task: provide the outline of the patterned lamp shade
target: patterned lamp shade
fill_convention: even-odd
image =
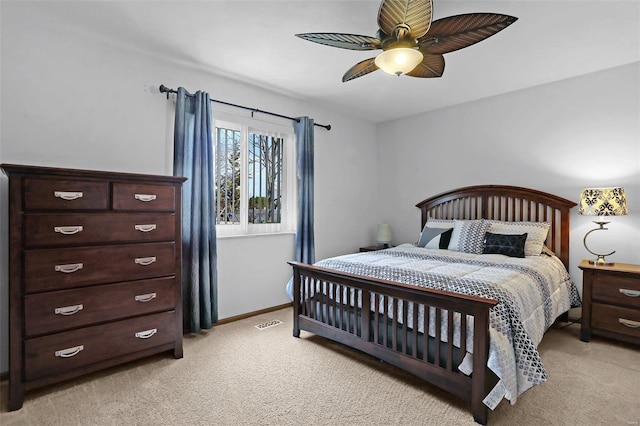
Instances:
[[[613,188],[584,188],[581,193],[579,211],[579,215],[608,216],[617,216],[629,214],[626,199],[625,190],[621,187],[615,187]]]

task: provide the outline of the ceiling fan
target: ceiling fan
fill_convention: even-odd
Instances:
[[[379,69],[391,74],[423,78],[441,77],[444,71],[444,54],[470,46],[495,34],[515,22],[518,18],[507,15],[490,13],[475,13],[456,15],[440,19],[432,22],[432,0],[383,0],[378,11],[378,23],[379,29],[375,37],[361,35],[337,33],[313,33],[295,34],[300,38],[317,43],[335,47],[353,50],[383,50],[377,57],[367,59],[356,64],[344,74],[342,81],[346,82],[365,75]]]

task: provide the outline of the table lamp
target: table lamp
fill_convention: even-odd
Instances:
[[[611,188],[584,188],[581,193],[579,211],[579,215],[612,216],[628,215],[628,208],[626,202],[625,188],[619,187]],[[610,222],[598,220],[593,222],[600,226],[591,230],[585,235],[583,242],[585,247],[588,252],[596,256],[596,260],[589,260],[590,263],[596,265],[613,265],[613,262],[608,262],[604,257],[614,254],[615,251],[605,254],[596,253],[588,248],[587,243],[587,238],[592,232],[600,230],[608,230],[603,226]]]
[[[389,224],[378,224],[377,229],[377,243],[384,246],[384,247],[388,247],[391,242],[391,228]]]

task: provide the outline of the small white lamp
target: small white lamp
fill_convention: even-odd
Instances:
[[[391,228],[389,224],[377,224],[377,243],[384,246],[384,247],[388,247],[391,242]]]
[[[579,215],[611,216],[628,215],[628,208],[626,202],[626,197],[624,188],[620,187],[612,188],[584,188],[581,193],[579,211]],[[596,265],[612,265],[615,263],[606,261],[605,257],[614,254],[615,251],[605,254],[599,254],[594,252],[587,247],[587,237],[593,232],[599,230],[608,230],[603,226],[609,223],[608,221],[593,221],[600,227],[590,230],[585,236],[583,242],[587,251],[597,257],[595,260],[589,260],[590,263]]]

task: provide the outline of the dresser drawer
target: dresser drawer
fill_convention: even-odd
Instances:
[[[150,243],[58,249],[26,250],[24,254],[25,258],[24,279],[24,292],[29,293],[56,290],[107,283],[114,283],[122,281],[169,276],[175,274],[175,245],[172,241],[164,243]]]
[[[25,380],[31,380],[68,371],[90,364],[147,349],[175,341],[175,311],[169,311],[110,323],[31,339],[26,339],[24,344],[25,352]]]
[[[592,303],[592,317],[591,326],[596,329],[600,329],[626,335],[635,337],[640,339],[640,310],[627,308],[597,303]]]
[[[175,190],[173,185],[153,184],[121,183],[113,183],[113,190],[112,208],[115,210],[134,210],[157,211],[174,211],[175,207]]]
[[[592,284],[592,300],[599,301],[640,309],[640,281],[637,277],[627,276],[620,274],[598,274],[594,276]]]
[[[74,245],[113,242],[133,242],[174,240],[175,236],[175,216],[171,213],[103,213],[90,215],[89,214],[28,214],[24,215],[25,241],[25,247],[36,247],[50,245]]]
[[[109,208],[109,186],[107,181],[75,180],[52,179],[24,178],[24,208],[26,211],[35,210],[83,210],[87,209],[98,210],[104,210]]]
[[[25,312],[29,312],[25,319],[25,335],[31,336],[76,328],[102,322],[155,312],[174,309],[176,301],[176,285],[174,276],[156,279],[137,281],[34,294],[25,296]]]

